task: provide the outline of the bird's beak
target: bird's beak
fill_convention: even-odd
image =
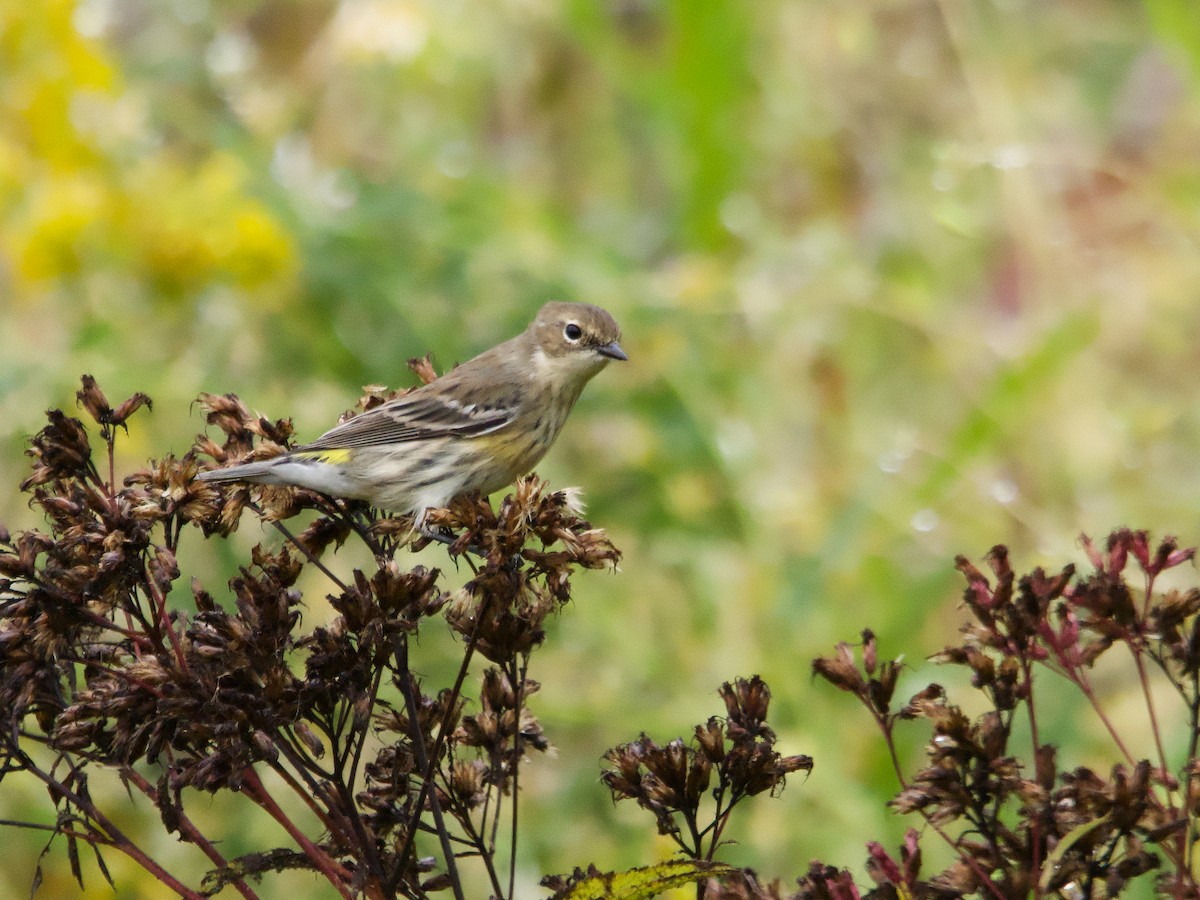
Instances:
[[[617,342],[614,341],[610,343],[596,348],[596,351],[603,356],[616,360],[627,361],[628,357]]]

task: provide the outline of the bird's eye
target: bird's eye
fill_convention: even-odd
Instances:
[[[577,342],[581,339],[583,332],[581,328],[578,324],[571,322],[566,325],[563,332],[564,336],[568,341],[573,343]]]

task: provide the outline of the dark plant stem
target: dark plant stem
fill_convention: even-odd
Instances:
[[[481,601],[474,628],[468,641],[446,705],[430,759],[434,761],[440,759],[443,748],[448,737],[449,725],[453,717],[477,645],[483,618],[490,606],[491,595],[487,594]],[[403,872],[404,861],[411,849],[423,805],[431,787],[432,772],[422,767],[423,776],[412,818],[408,824],[405,841],[397,858],[397,868],[387,883],[388,890],[395,891]],[[468,557],[468,562],[477,576],[478,571]]]
[[[341,821],[346,816],[340,811],[324,809],[317,801],[317,797],[321,795],[320,785],[304,772],[304,764],[296,759],[296,750],[285,743],[279,742],[280,752],[304,778],[306,784],[301,784],[294,773],[281,763],[277,762],[271,765],[272,770],[304,803],[330,833],[338,835],[348,843],[350,835],[343,822],[335,822],[334,817]]]
[[[116,482],[115,473],[115,430],[109,426],[105,426],[101,431],[106,441],[109,476],[107,486],[107,492],[110,500],[115,498],[115,486]]]
[[[1030,728],[1035,774],[1041,774],[1036,772],[1041,747],[1034,694],[1034,682],[1032,668],[1028,655],[1023,653],[1018,656],[1025,692],[1024,704],[1027,712]],[[1041,833],[1040,813],[1036,813],[1030,817],[1030,855],[1033,872],[1041,872]],[[1035,879],[1033,886],[1034,900],[1040,900],[1042,893],[1040,879]]]
[[[513,758],[513,775],[510,832],[510,849],[508,897],[515,897],[515,873],[517,862],[517,841],[519,814],[519,776],[523,750],[523,741],[521,727],[521,715],[523,708],[525,687],[529,661],[529,655],[524,653],[520,666],[518,676],[514,683],[515,691],[515,728]],[[516,669],[515,659],[512,667]]]
[[[1131,767],[1137,765],[1135,760],[1109,718],[1101,706],[1083,670],[1074,668],[1067,671],[1067,677],[1078,686],[1085,696],[1124,758]]]
[[[1196,767],[1189,765],[1183,787],[1184,810],[1188,815],[1188,826],[1182,837],[1185,845],[1184,858],[1184,870],[1190,874],[1193,869],[1195,838],[1195,822],[1191,813],[1192,805],[1190,801],[1197,778]],[[1189,720],[1190,730],[1187,760],[1196,760],[1200,740],[1200,671],[1192,671],[1190,676],[1191,682],[1191,693],[1189,705]]]
[[[298,551],[312,564],[344,592],[348,591],[347,586],[306,547],[283,523],[274,519],[271,523]],[[252,504],[246,504],[261,517],[263,517],[262,510]]]
[[[495,864],[495,828],[492,831],[490,847],[484,835],[487,830],[488,815],[486,807],[480,818],[480,827],[476,828],[468,809],[458,809],[454,815],[468,835],[468,844],[474,849],[485,868],[497,900],[505,896]],[[492,821],[497,822],[500,812],[501,802],[497,799],[497,807]],[[492,792],[499,793],[499,788],[494,786],[489,789],[489,801]]]
[[[720,845],[722,834],[731,817],[733,809],[741,799],[740,795],[732,796],[723,810],[721,808],[724,792],[722,791],[721,797],[717,798],[717,805],[709,847],[704,856],[705,861],[713,861],[716,851]]]
[[[876,710],[874,706],[864,701],[864,704],[875,720],[884,738],[892,766],[901,790],[907,790],[908,786],[899,761],[894,738],[894,723],[891,717]]]
[[[354,742],[353,758],[350,764],[347,785],[348,789],[353,792],[355,782],[360,769],[362,753],[366,744],[370,721],[369,716],[364,722]],[[377,658],[374,667],[375,673],[370,692],[371,708],[375,706],[385,670],[382,659]]]
[[[427,753],[419,722],[419,715],[408,657],[407,638],[403,635],[393,635],[393,646],[399,685],[404,698],[411,734],[414,756],[420,771],[427,774],[423,780],[443,852],[447,871],[456,900],[465,900],[453,850],[437,790],[431,787],[434,764]],[[404,859],[410,842],[406,839],[406,852],[400,859]]]

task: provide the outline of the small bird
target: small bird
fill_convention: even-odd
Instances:
[[[424,516],[428,508],[444,507],[455,497],[475,490],[486,496],[529,472],[546,454],[587,382],[613,360],[626,360],[617,323],[606,310],[586,303],[552,302],[543,306],[531,324],[519,335],[484,352],[425,385],[338,425],[311,443],[272,459],[205,471],[198,478],[215,484],[239,481],[305,487],[331,496],[366,500],[371,505],[396,512],[416,514],[416,527],[424,533]]]

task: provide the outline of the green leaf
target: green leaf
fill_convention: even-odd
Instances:
[[[726,864],[693,860],[672,860],[652,866],[635,868],[623,872],[599,873],[588,876],[554,895],[550,900],[649,900],[669,889],[694,884],[711,877],[720,877],[735,872],[735,868]]]
[[[1108,822],[1109,818],[1107,814],[1096,819],[1090,820],[1074,828],[1064,836],[1056,846],[1054,850],[1047,858],[1042,868],[1042,874],[1039,885],[1042,892],[1048,892],[1055,876],[1058,872],[1065,854],[1079,841],[1095,830]]]

